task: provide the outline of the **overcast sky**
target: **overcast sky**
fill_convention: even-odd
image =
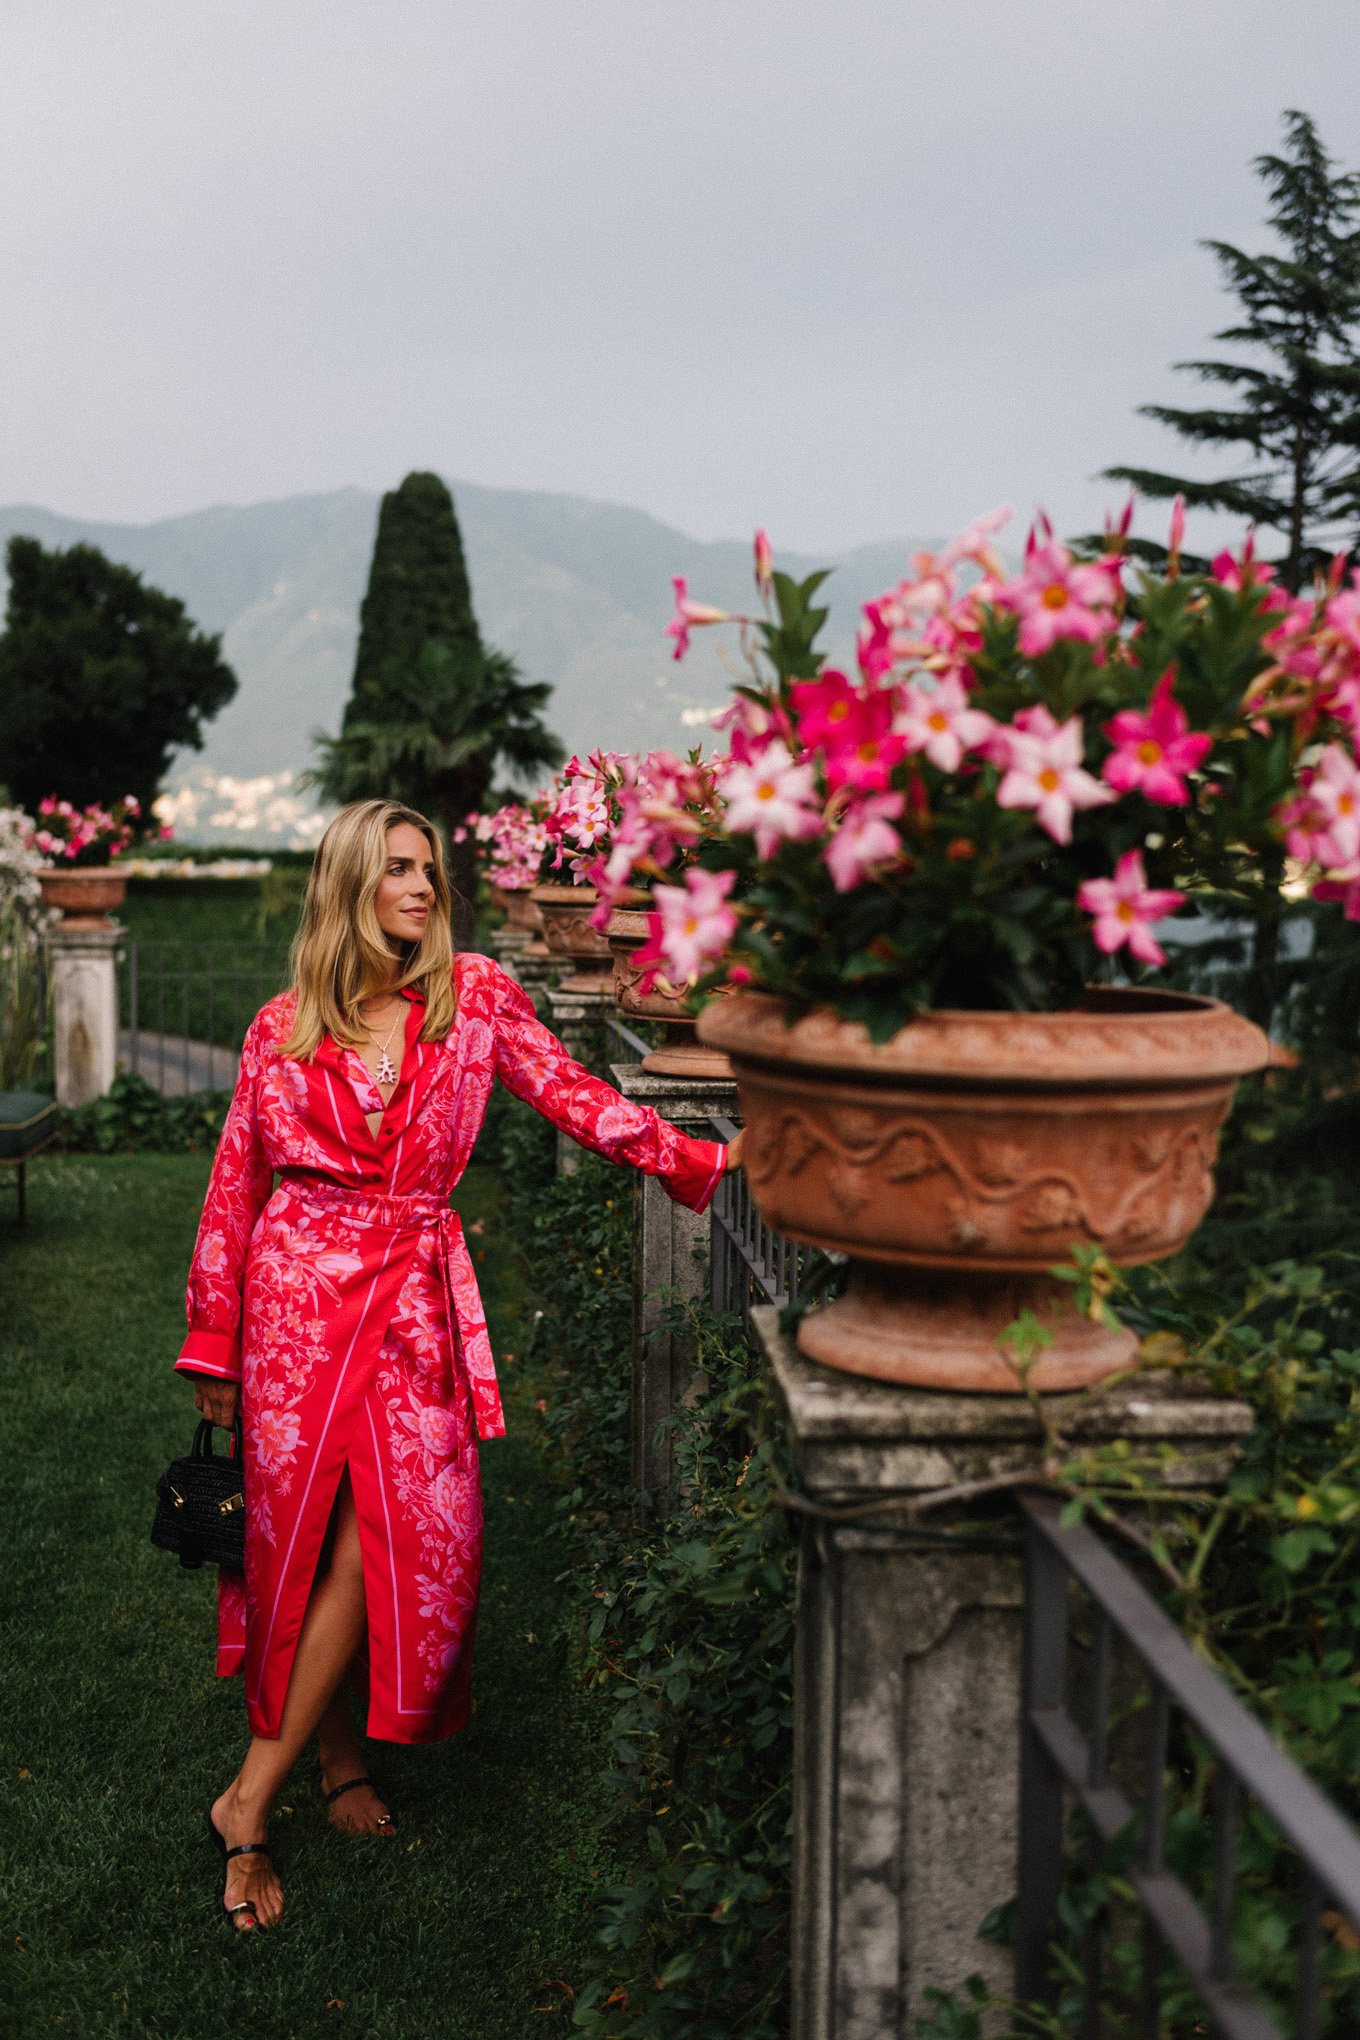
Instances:
[[[1179,460],[1169,436],[1131,414],[1141,400],[1191,397],[1195,385],[1166,371],[1227,317],[1201,235],[1261,244],[1262,192],[1248,159],[1277,145],[1282,107],[1311,111],[1333,153],[1360,166],[1360,7],[1355,0],[1149,0],[1127,9],[1092,0],[252,0],[0,0],[0,502],[33,501],[70,514],[134,520],[357,483],[383,488],[417,465],[495,485],[571,492],[638,505],[700,537],[742,535],[762,521],[779,541],[810,551],[952,527],[1003,498],[1084,529],[1114,490],[1090,479],[1106,463]]]

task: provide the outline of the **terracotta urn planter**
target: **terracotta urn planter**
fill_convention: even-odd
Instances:
[[[696,1023],[681,1007],[682,992],[678,993],[659,978],[645,995],[636,989],[644,973],[632,960],[648,938],[648,912],[625,908],[614,910],[605,933],[614,959],[613,982],[616,1003],[625,1016],[664,1023],[669,1031],[665,1046],[646,1055],[641,1066],[648,1073],[730,1081],[734,1072],[727,1053],[704,1046],[698,1039]]]
[[[128,880],[107,867],[80,868],[44,870],[37,874],[44,906],[59,913],[64,924],[70,926],[108,926],[108,912],[124,903]]]
[[[1029,1376],[1039,1391],[1085,1387],[1129,1365],[1137,1344],[1133,1332],[1109,1330],[1072,1309],[1070,1288],[1048,1274],[1077,1243],[1098,1244],[1116,1263],[1131,1265],[1171,1256],[1185,1244],[1211,1204],[1218,1131],[1230,1110],[1236,1079],[1267,1066],[1271,1046],[1263,1033],[1218,1001],[1168,993],[1092,988],[1077,1011],[1061,1013],[938,1012],[925,1014],[881,1047],[824,1008],[786,1027],[782,1001],[746,993],[707,1007],[699,1023],[700,1039],[732,1055],[746,1133],[745,1167],[763,1218],[791,1238],[850,1256],[848,1293],[802,1321],[798,1343],[809,1357],[849,1373],[929,1387],[1017,1394],[1022,1383],[996,1344],[997,1335],[1027,1306],[1054,1335]]]
[[[528,896],[541,914],[544,939],[551,954],[562,964],[572,964],[574,973],[563,982],[562,990],[591,993],[607,992],[611,988],[613,960],[605,935],[590,925],[590,916],[598,904],[599,895],[593,886],[538,884]]]
[[[493,884],[488,887],[493,904],[505,914],[505,926],[511,931],[541,938],[543,931],[543,918],[530,890],[510,890]]]

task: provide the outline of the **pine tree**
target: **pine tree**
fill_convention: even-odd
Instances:
[[[1333,174],[1335,168],[1308,115],[1292,110],[1285,113],[1286,154],[1256,157],[1253,165],[1274,201],[1267,217],[1288,253],[1251,256],[1222,241],[1205,241],[1243,309],[1243,319],[1214,337],[1265,354],[1266,363],[1202,360],[1174,364],[1204,381],[1241,392],[1238,408],[1190,410],[1151,404],[1139,408],[1194,443],[1247,446],[1254,462],[1239,476],[1206,482],[1126,466],[1106,469],[1106,478],[1128,481],[1145,496],[1165,499],[1180,493],[1191,506],[1227,511],[1285,534],[1287,550],[1278,565],[1283,583],[1295,592],[1340,545],[1355,548],[1360,531],[1360,232],[1353,223],[1360,206],[1360,173]]]
[[[560,764],[563,749],[540,719],[552,691],[547,683],[524,683],[510,658],[484,645],[475,618],[459,528],[450,492],[437,475],[415,472],[383,498],[361,622],[353,685],[338,737],[319,739],[321,762],[312,776],[324,798],[340,804],[363,798],[390,798],[405,802],[441,822],[448,846],[451,883],[467,903],[476,897],[474,844],[457,840],[467,814],[483,807],[499,764],[523,776]]]

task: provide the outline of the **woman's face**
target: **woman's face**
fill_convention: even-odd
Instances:
[[[404,822],[387,831],[387,865],[376,894],[375,905],[378,924],[395,949],[401,945],[420,942],[435,904],[433,855],[429,841],[420,829]]]

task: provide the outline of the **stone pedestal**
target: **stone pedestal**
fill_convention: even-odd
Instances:
[[[517,961],[534,940],[530,932],[511,928],[507,925],[502,925],[493,931],[487,939],[489,951],[507,974],[518,981]]]
[[[952,1512],[942,1507],[920,1523],[804,1521],[800,1550],[795,1681],[795,1804],[792,2040],[910,2040],[928,1987],[955,1991],[976,1971],[1004,1994],[1012,1989],[1010,1952],[975,1938],[983,1917],[1016,1890],[1023,1581],[1019,1536],[1008,1511],[986,1533],[951,1547],[940,1539]],[[775,1377],[804,1494],[825,1507],[924,1496],[957,1484],[1039,1467],[1044,1453],[1039,1425],[1022,1398],[900,1388],[833,1372],[805,1359],[777,1329],[778,1312],[764,1307],[751,1316]],[[1228,1476],[1234,1442],[1252,1428],[1251,1412],[1166,1374],[1147,1374],[1092,1396],[1046,1398],[1067,1435],[1087,1441],[1129,1438],[1143,1451],[1162,1441],[1201,1455],[1180,1477],[1197,1489]],[[984,1504],[951,1511],[976,1523]]]
[[[672,1472],[671,1438],[655,1442],[657,1427],[695,1387],[693,1341],[661,1331],[664,1315],[658,1291],[671,1290],[690,1300],[707,1297],[710,1218],[696,1215],[672,1200],[658,1179],[638,1172],[634,1182],[632,1385],[632,1478],[637,1487],[653,1492],[669,1483]],[[705,1141],[718,1138],[710,1123],[712,1115],[737,1119],[736,1081],[686,1079],[649,1073],[637,1065],[614,1065],[611,1078],[624,1097],[649,1106],[681,1130]]]
[[[542,1010],[547,992],[551,986],[561,975],[559,960],[553,957],[542,939],[534,939],[515,959],[513,975],[526,991],[537,1009]]]
[[[606,1018],[616,1011],[611,984],[596,992],[569,991],[550,987],[543,994],[548,1025],[573,1058],[589,1066],[593,1053],[597,1072],[601,1063],[600,1040]],[[558,1175],[576,1173],[582,1151],[576,1142],[559,1130],[557,1138],[557,1171]]]
[[[112,923],[79,926],[60,922],[44,937],[53,1017],[56,1097],[60,1105],[75,1107],[108,1092],[116,1072],[118,1013],[116,961],[124,930]]]

